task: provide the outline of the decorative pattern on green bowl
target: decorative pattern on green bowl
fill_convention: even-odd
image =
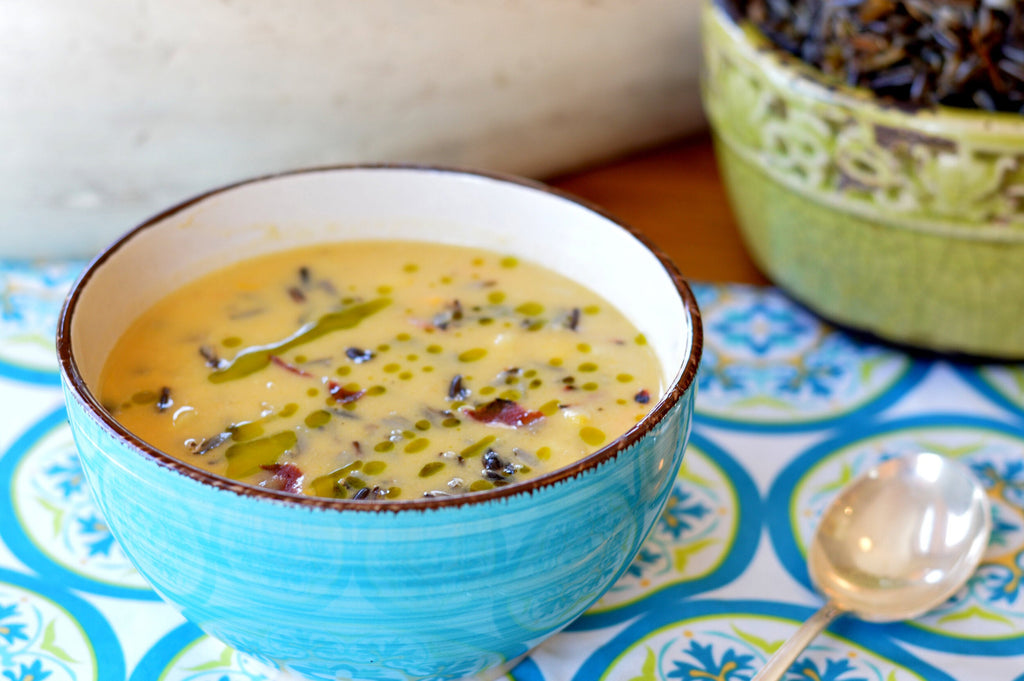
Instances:
[[[703,11],[704,56],[703,99],[714,133],[720,166],[738,221],[754,259],[774,281],[824,316],[895,341],[937,350],[1006,357],[1024,357],[1024,327],[1011,320],[1024,311],[1024,116],[942,108],[909,111],[880,101],[867,91],[827,83],[814,68],[770,46],[766,38],[750,25],[739,25],[709,0]]]

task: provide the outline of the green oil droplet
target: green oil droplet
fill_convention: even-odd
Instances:
[[[549,460],[551,456],[552,452],[551,448],[547,446],[542,446],[537,450],[536,455],[538,459],[543,460]]]
[[[221,342],[224,347],[232,348],[242,346],[243,341],[240,337],[234,336],[225,337]]]
[[[516,257],[512,256],[507,256],[500,259],[500,266],[504,268],[513,268],[517,266],[519,261]]]
[[[496,305],[500,304],[504,301],[506,296],[503,292],[497,291],[493,291],[488,294],[487,298],[490,303]]]
[[[377,460],[369,461],[364,465],[363,470],[367,475],[378,475],[384,471],[388,466],[385,462]]]
[[[494,323],[494,319],[489,317],[482,317],[478,319],[478,324],[482,326],[488,326]]]
[[[559,411],[559,400],[552,400],[542,405],[539,410],[542,414],[548,417],[552,416]]]
[[[396,340],[401,342],[405,342],[410,340],[411,338],[410,334],[403,332],[396,335]]]
[[[299,406],[297,403],[288,403],[280,410],[279,415],[280,417],[285,418],[289,417],[298,412]]]
[[[635,338],[635,343],[638,345],[643,346],[647,345],[647,340],[644,334],[640,333]]]
[[[544,382],[539,378],[535,378],[530,381],[529,386],[532,390],[540,387]]]
[[[408,354],[406,357],[407,361],[414,362],[418,360],[419,359],[418,355],[414,354]]]
[[[422,431],[428,431],[431,427],[431,422],[425,419],[421,419],[415,423],[416,429]]]
[[[616,381],[623,383],[628,383],[634,380],[634,378],[631,374],[625,373],[621,373],[616,376]]]
[[[515,308],[515,311],[525,316],[536,316],[542,314],[545,308],[539,303],[531,301],[522,304]]]
[[[421,368],[422,372],[426,373],[430,373],[434,371],[434,367],[430,365],[426,365]]]
[[[584,307],[583,310],[584,314],[591,315],[597,315],[600,311],[600,306],[596,305],[589,305]]]
[[[243,422],[233,425],[228,429],[231,434],[231,439],[236,442],[244,442],[253,440],[263,435],[265,431],[264,426],[260,421],[253,421],[251,422]]]
[[[411,273],[418,271],[419,267],[416,263],[406,263],[402,268],[404,272]]]
[[[421,468],[418,474],[418,477],[423,478],[429,477],[439,472],[445,467],[445,463],[441,461],[434,461],[426,464]]]
[[[348,487],[356,490],[361,489],[367,486],[367,482],[356,476],[347,476],[344,480],[344,484]]]
[[[586,382],[580,386],[583,390],[588,391],[593,391],[597,390],[599,386],[596,382]]]
[[[606,438],[605,434],[600,430],[591,426],[585,426],[579,430],[579,437],[587,444],[591,446],[598,446],[604,442]]]
[[[131,401],[136,404],[142,405],[155,403],[159,398],[158,393],[148,390],[144,390],[135,393],[131,397]]]
[[[296,355],[293,360],[295,364],[302,364],[308,361],[308,358],[304,355]]]
[[[431,354],[440,354],[442,351],[442,347],[436,344],[432,344],[427,346],[426,351]]]
[[[487,352],[484,348],[474,348],[473,349],[467,350],[459,354],[458,359],[462,362],[470,362],[479,360],[486,356]]]
[[[234,479],[239,479],[251,476],[261,470],[261,466],[274,464],[287,451],[296,445],[297,439],[295,432],[286,430],[267,437],[231,445],[226,451],[225,455],[228,461],[227,476]]]
[[[374,446],[374,450],[381,453],[391,451],[394,447],[394,443],[389,440],[384,441],[380,442]]]
[[[492,386],[485,386],[479,389],[479,394],[483,396],[493,394],[496,390],[496,388]]]
[[[309,428],[313,429],[323,427],[330,421],[332,417],[331,413],[325,410],[317,410],[307,415],[304,420],[305,425]]]
[[[597,371],[598,365],[592,362],[585,362],[578,365],[578,370],[585,373]]]
[[[413,376],[412,372],[407,371],[405,371],[398,374],[398,378],[401,380],[410,380]]]
[[[319,390],[315,388],[311,388],[307,389],[307,395],[310,397],[315,397],[319,394]]]
[[[385,285],[381,285],[375,290],[381,295],[386,295],[390,294],[393,290],[391,286]]]
[[[311,484],[311,488],[316,496],[340,498],[345,498],[347,494],[344,488],[340,485],[349,473],[360,468],[362,462],[357,460],[349,464],[317,478]]]
[[[398,372],[401,368],[400,364],[394,363],[389,363],[383,367],[383,371],[387,373],[394,373]]]
[[[552,357],[554,358],[549,359],[548,364],[554,367],[558,367],[562,366],[564,362],[562,358],[556,357]]]
[[[348,376],[351,372],[351,367],[346,365],[342,365],[336,370],[336,374],[340,376]]]
[[[495,441],[496,437],[492,435],[490,435],[483,438],[463,449],[459,454],[464,458],[470,458],[480,453],[488,446]]]
[[[386,488],[385,493],[385,498],[393,499],[401,496],[401,488],[396,486]]]
[[[494,485],[490,482],[485,480],[477,480],[470,484],[470,491],[473,492],[485,491],[488,490],[493,489]]]
[[[429,444],[429,439],[425,438],[416,438],[409,443],[404,449],[404,452],[409,453],[414,453],[424,450]]]
[[[459,419],[452,417],[447,417],[442,422],[442,426],[447,428],[451,428],[459,426],[461,422]]]
[[[514,389],[506,390],[499,394],[499,398],[506,400],[514,401],[519,400],[522,396],[520,392]]]
[[[368,388],[366,394],[370,396],[378,396],[383,394],[386,392],[386,388],[381,385],[375,385]]]
[[[577,344],[577,350],[580,352],[585,354],[591,352],[592,348],[589,344],[580,342],[582,343]]]

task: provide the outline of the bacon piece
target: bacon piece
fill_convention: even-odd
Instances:
[[[261,465],[262,469],[272,473],[273,477],[268,480],[265,487],[298,494],[302,492],[302,482],[304,475],[299,467],[290,462],[282,464],[277,463],[268,465]]]
[[[351,391],[346,389],[336,382],[332,380],[328,380],[326,384],[331,397],[340,403],[344,404],[356,401],[366,393],[366,390]]]
[[[492,424],[499,424],[514,427],[518,427],[528,425],[545,417],[540,411],[528,410],[513,401],[499,398],[474,409],[465,410],[467,414],[476,421]]]
[[[313,375],[295,365],[288,362],[276,355],[270,355],[269,358],[274,364],[294,374],[306,377],[310,377]]]

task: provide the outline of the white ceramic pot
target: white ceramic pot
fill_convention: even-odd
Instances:
[[[490,0],[384,0],[208,1],[41,0],[3,4],[0,41],[0,256],[89,255],[158,209],[213,186],[264,173],[314,165],[369,161],[429,162],[543,176],[666,140],[702,125],[697,88],[697,0]]]

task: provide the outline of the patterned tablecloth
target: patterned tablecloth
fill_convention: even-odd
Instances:
[[[822,601],[810,588],[803,555],[819,513],[841,485],[874,462],[904,452],[922,448],[967,461],[986,483],[994,510],[994,532],[984,564],[966,588],[935,612],[905,624],[871,625],[842,618],[800,658],[788,681],[1024,680],[1024,365],[960,365],[943,359],[919,358],[836,331],[773,289],[698,284],[706,340],[692,440],[667,509],[624,578],[582,618],[543,646],[508,675],[516,681],[746,680]],[[65,417],[53,355],[55,321],[63,296],[84,263],[0,263],[0,681],[122,680],[225,681],[269,678],[259,665],[201,633],[155,596],[126,560],[89,497]]]

